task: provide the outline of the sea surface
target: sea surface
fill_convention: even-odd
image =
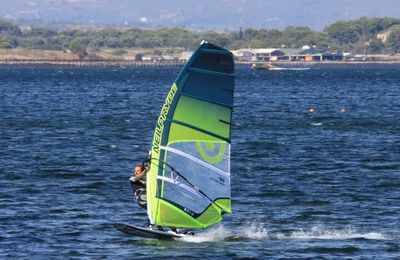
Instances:
[[[118,222],[145,225],[146,214],[134,201],[128,179],[132,174],[133,166],[147,156],[157,118],[167,93],[180,68],[73,68],[0,66],[0,259],[29,258],[137,259],[181,257],[206,259],[243,258],[280,259],[400,259],[400,66],[370,66],[347,66],[313,67],[308,70],[257,71],[245,66],[237,66],[232,139],[232,185],[233,213],[225,216],[223,222],[188,239],[161,241],[132,237],[119,232],[111,224]]]

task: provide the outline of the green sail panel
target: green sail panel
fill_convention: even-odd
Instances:
[[[233,56],[229,51],[204,41],[184,67],[169,91],[157,122],[151,149],[151,167],[147,177],[147,196],[148,206],[147,211],[151,223],[157,225],[190,228],[206,228],[222,220],[222,214],[231,212],[230,167],[231,133],[231,124],[234,88],[234,67]]]

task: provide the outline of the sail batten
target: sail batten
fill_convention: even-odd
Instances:
[[[212,70],[203,69],[194,67],[189,68],[189,71],[204,74],[216,75],[230,78],[230,77],[234,78],[234,74],[229,73],[225,73]]]
[[[221,102],[217,102],[213,100],[204,98],[202,97],[200,97],[186,93],[181,93],[182,96],[190,97],[191,98],[195,98],[202,101],[211,103],[212,104],[223,106],[228,108],[230,109],[234,108],[230,105],[228,105]]]
[[[213,49],[203,49],[200,51],[208,53],[221,54],[223,55],[226,54],[226,51]]]
[[[189,228],[205,228],[221,221],[223,212],[231,212],[230,170],[231,126],[234,86],[234,65],[232,53],[215,45],[205,42],[198,49],[183,68],[168,94],[157,122],[152,145],[151,156],[151,167],[147,177],[147,194],[148,206],[147,211],[151,223],[163,226],[171,226]]]

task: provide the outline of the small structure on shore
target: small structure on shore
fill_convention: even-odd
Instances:
[[[292,48],[282,49],[267,48],[263,49],[243,49],[232,51],[237,61],[250,62],[264,62],[287,61],[339,61],[343,59],[343,55],[339,53],[334,53],[325,51],[321,51],[315,48],[297,49]]]

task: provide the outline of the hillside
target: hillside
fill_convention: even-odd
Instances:
[[[346,52],[376,54],[391,54],[400,52],[400,32],[394,30],[383,39],[377,35],[390,29],[400,27],[400,19],[392,18],[368,18],[364,17],[356,20],[344,21],[338,21],[328,26],[321,32],[313,30],[307,27],[296,27],[290,26],[283,30],[269,29],[258,29],[250,28],[243,30],[228,32],[206,31],[196,31],[179,28],[141,29],[132,27],[125,29],[106,28],[101,30],[73,29],[66,29],[58,30],[54,28],[34,26],[27,28],[6,20],[0,20],[0,48],[9,49],[29,49],[62,51],[66,53],[71,52],[81,58],[85,58],[89,55],[93,55],[94,60],[97,56],[112,55],[121,56],[129,50],[138,49],[146,49],[156,52],[153,54],[171,54],[185,50],[193,50],[203,39],[233,50],[244,48],[300,48],[306,45],[316,49],[320,52],[329,52],[333,53]],[[111,49],[108,53],[100,53],[100,50]]]
[[[260,0],[204,0],[200,1],[194,0],[181,1],[177,0],[164,1],[150,0],[121,0],[117,1],[103,0],[32,0],[28,1],[20,0],[0,1],[0,17],[30,24],[64,27],[68,25],[86,25],[100,27],[137,27],[141,28],[180,27],[195,29],[211,29],[236,31],[240,28],[254,28],[283,29],[289,26],[306,26],[319,31],[338,20],[351,20],[360,17],[391,17],[400,18],[400,1],[394,0],[332,0],[328,1],[312,0],[295,1],[291,0],[270,1]]]

